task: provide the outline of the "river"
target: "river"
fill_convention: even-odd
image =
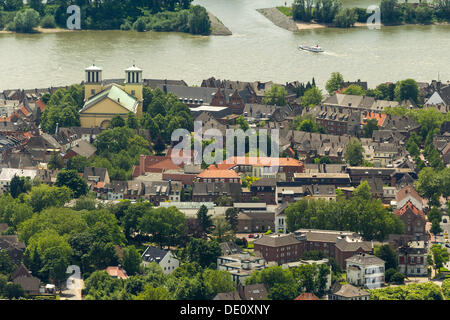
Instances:
[[[366,80],[372,86],[385,81],[395,81],[411,77],[420,81],[429,81],[437,78],[439,72],[441,80],[450,80],[450,25],[412,26],[382,27],[379,31],[366,28],[337,29],[333,28],[308,30],[296,34],[275,26],[255,9],[284,5],[285,1],[267,0],[195,0],[194,3],[203,5],[214,14],[233,32],[233,36],[213,36],[207,37],[176,33],[105,31],[89,31],[26,35],[22,34],[0,34],[0,91],[7,89],[45,87],[78,83],[84,79],[83,69],[94,62],[104,68],[104,78],[122,78],[124,69],[134,63],[144,69],[144,78],[165,79],[182,79],[191,85],[199,85],[201,80],[212,76],[223,79],[248,81],[261,80],[272,80],[279,83],[296,80],[307,81],[314,77],[319,85],[323,87],[332,71],[340,71],[346,80]],[[327,51],[321,55],[297,50],[300,43],[318,44]],[[344,5],[350,7],[356,6],[367,7],[380,1],[366,1],[344,0]]]

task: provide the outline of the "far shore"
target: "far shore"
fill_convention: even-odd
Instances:
[[[257,9],[257,11],[264,15],[268,19],[273,23],[278,26],[282,28],[293,32],[316,29],[329,28],[349,29],[354,27],[359,28],[363,27],[367,27],[367,23],[361,22],[356,22],[352,27],[346,28],[340,28],[331,23],[325,24],[327,23],[308,22],[298,21],[294,21],[292,17],[287,16],[276,8],[266,8],[264,9]],[[450,23],[446,22],[434,22],[436,23],[424,24],[381,24],[380,27],[401,26],[417,26],[440,25],[450,25]]]
[[[83,31],[81,30],[74,30],[59,28],[47,28],[37,27],[32,30],[34,31],[26,34],[36,34],[43,33],[41,34],[59,33],[66,32]],[[10,34],[17,33],[19,32],[4,30],[0,30],[0,34]]]

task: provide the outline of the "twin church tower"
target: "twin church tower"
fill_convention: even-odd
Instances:
[[[94,65],[85,69],[85,103],[83,107],[80,111],[80,117],[81,127],[88,128],[98,127],[107,128],[113,117],[119,115],[126,119],[130,111],[138,116],[142,116],[143,94],[143,88],[144,84],[142,75],[143,70],[134,65],[125,70],[125,79],[123,84],[119,81],[112,81],[108,84],[102,79],[102,68]]]

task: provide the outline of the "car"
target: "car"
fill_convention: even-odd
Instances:
[[[255,234],[254,238],[257,239],[261,236],[259,234]]]
[[[446,243],[448,244],[445,244],[445,247],[450,248],[450,244]]]
[[[447,223],[447,219],[443,219],[443,223]]]
[[[249,234],[248,238],[254,238],[255,237],[254,234]]]

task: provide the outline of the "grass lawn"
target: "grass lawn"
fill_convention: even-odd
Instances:
[[[289,17],[292,17],[292,8],[290,7],[279,6],[277,7],[276,8],[285,15]]]

